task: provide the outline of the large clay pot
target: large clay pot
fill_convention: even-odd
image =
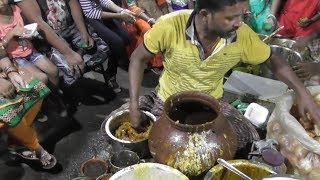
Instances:
[[[225,120],[218,101],[210,96],[199,92],[191,91],[187,91],[173,95],[167,99],[164,105],[164,109],[161,117],[155,123],[150,133],[149,140],[149,149],[156,162],[168,165],[177,169],[189,176],[196,176],[208,170],[214,166],[217,158],[222,158],[228,160],[232,159],[236,151],[237,145],[236,135],[229,121]]]

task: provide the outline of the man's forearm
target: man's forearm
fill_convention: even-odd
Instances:
[[[269,66],[279,80],[283,81],[284,83],[288,85],[288,87],[292,89],[298,94],[303,94],[307,93],[304,85],[300,79],[297,76],[287,62],[278,55],[274,53],[273,53],[268,63]]]
[[[135,58],[134,53],[133,55],[130,59],[129,74],[129,83],[130,89],[129,87],[130,99],[130,108],[133,109],[138,109],[139,107],[139,95],[140,87],[142,82],[144,69],[144,65],[145,63],[141,60]]]
[[[28,21],[33,23],[37,23],[39,28],[39,32],[49,44],[56,48],[60,52],[65,55],[71,54],[74,53],[71,48],[67,45],[41,17],[41,12],[37,3],[36,0],[24,0],[20,2],[19,1],[18,5],[22,11],[22,14],[26,17]]]
[[[88,34],[87,27],[86,27],[84,22],[83,15],[80,4],[79,3],[77,0],[70,0],[69,3],[69,4],[71,11],[72,16],[75,23],[81,34]]]

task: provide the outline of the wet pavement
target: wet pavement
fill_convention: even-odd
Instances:
[[[49,179],[60,180],[65,180],[74,178],[80,176],[80,167],[83,162],[94,157],[98,157],[105,160],[109,157],[110,147],[107,143],[105,138],[100,131],[100,127],[106,116],[126,102],[128,101],[129,94],[128,91],[128,73],[120,68],[117,77],[118,82],[122,88],[122,92],[116,95],[111,90],[106,88],[101,75],[91,72],[87,73],[84,79],[79,83],[79,87],[83,90],[81,100],[77,101],[71,110],[72,118],[63,118],[59,117],[58,113],[54,111],[48,112],[49,120],[43,123],[36,121],[33,124],[37,131],[40,142],[45,148],[57,158],[58,164],[51,170],[43,170],[38,165],[31,162],[24,161],[18,158],[14,159],[6,150],[5,134],[1,134],[0,143],[0,180],[45,180]],[[157,84],[157,78],[159,77],[151,72],[146,72],[142,87],[141,94],[149,93]]]

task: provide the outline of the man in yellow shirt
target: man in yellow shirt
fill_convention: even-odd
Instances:
[[[162,109],[162,104],[170,95],[187,90],[196,90],[211,95],[216,98],[222,97],[223,91],[223,78],[226,72],[228,71],[240,61],[245,63],[254,64],[259,64],[266,61],[279,79],[283,81],[298,94],[300,105],[300,113],[310,112],[315,121],[320,125],[320,110],[313,101],[312,97],[290,67],[286,64],[284,60],[279,59],[276,54],[271,52],[270,47],[263,43],[253,31],[246,25],[241,22],[241,17],[247,8],[248,4],[247,0],[197,0],[196,10],[183,10],[168,14],[159,18],[155,25],[144,36],[144,42],[135,51],[131,57],[129,70],[130,96],[130,115],[132,127],[138,130],[142,130],[141,124],[142,116],[139,106],[139,89],[143,76],[143,69],[145,61],[153,55],[162,51],[164,58],[164,68],[159,81],[153,107],[154,112],[159,114]]]

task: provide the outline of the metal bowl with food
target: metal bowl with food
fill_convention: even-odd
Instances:
[[[273,174],[273,170],[268,166],[264,164],[260,163],[253,163],[247,160],[229,160],[228,163],[249,177],[253,179],[261,179],[268,176]],[[243,179],[243,178],[229,170],[223,167],[222,165],[218,164],[212,168],[208,171],[204,178],[204,180],[218,180],[222,179],[239,180]]]
[[[155,163],[141,163],[139,164],[133,165],[119,171],[113,175],[110,179],[111,180],[130,180],[134,179],[141,180],[155,180],[153,179],[162,180],[188,180],[188,177],[187,177],[182,173],[176,169],[166,165]]]
[[[122,150],[130,150],[135,152],[140,156],[138,157],[143,158],[149,155],[148,141],[148,137],[143,138],[135,140],[127,140],[122,138],[122,139],[116,136],[116,131],[120,129],[118,128],[121,126],[125,123],[129,124],[130,120],[129,114],[129,110],[122,110],[112,115],[106,120],[105,127],[105,131],[109,141],[113,147],[113,151],[118,152]],[[156,117],[152,114],[151,113],[146,111],[142,111],[146,116],[150,123],[151,124],[156,121]]]

